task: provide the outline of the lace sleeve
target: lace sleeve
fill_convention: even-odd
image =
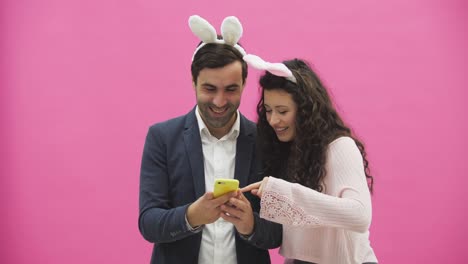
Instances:
[[[306,214],[302,208],[296,207],[292,201],[286,197],[272,191],[268,191],[270,192],[266,192],[262,195],[260,215],[264,218],[270,221],[278,223],[283,224],[289,225],[297,227],[301,227],[305,226],[312,227],[321,225],[319,219],[312,216]]]
[[[367,232],[370,226],[372,213],[371,199],[365,176],[360,152],[352,139],[343,137],[330,144],[327,159],[326,192],[322,193],[297,183],[293,183],[270,176],[262,194],[260,217],[281,224],[302,227],[307,226],[314,227],[323,226],[346,229],[358,232]]]

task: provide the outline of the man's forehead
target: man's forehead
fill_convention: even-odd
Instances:
[[[219,86],[239,85],[243,83],[242,69],[237,69],[234,67],[226,68],[222,67],[224,68],[220,68],[210,69],[208,68],[201,70],[197,78],[197,83],[204,84]]]

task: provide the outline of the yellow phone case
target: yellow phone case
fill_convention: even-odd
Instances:
[[[224,194],[229,192],[238,190],[239,188],[239,181],[235,179],[216,179],[214,185],[214,189],[213,194],[215,198],[220,196]]]

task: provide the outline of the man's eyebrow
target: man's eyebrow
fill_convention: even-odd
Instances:
[[[239,88],[240,86],[241,85],[235,83],[233,84],[228,85],[224,88],[228,89],[231,88]],[[204,82],[206,83],[202,83],[201,86],[203,86],[212,88],[216,88],[218,87],[212,84],[208,83]]]
[[[235,84],[231,84],[227,86],[225,87],[227,88],[236,88],[240,87],[240,85],[233,83]]]
[[[213,88],[218,88],[214,85],[209,83],[204,82],[206,83],[203,83],[200,85]]]

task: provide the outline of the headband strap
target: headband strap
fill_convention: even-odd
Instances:
[[[238,19],[234,16],[230,16],[225,18],[222,23],[221,28],[221,34],[224,39],[217,39],[217,34],[215,29],[208,21],[197,15],[194,15],[189,17],[189,26],[191,30],[202,42],[196,49],[192,57],[192,62],[195,56],[195,55],[201,48],[207,44],[212,43],[221,44],[225,44],[235,47],[244,57],[246,54],[245,50],[239,45],[237,43],[242,35],[243,31],[242,25]]]

